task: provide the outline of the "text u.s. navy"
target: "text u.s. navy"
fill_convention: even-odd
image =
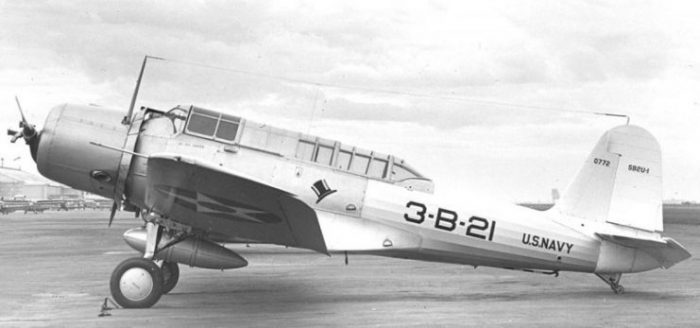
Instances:
[[[565,251],[568,255],[575,244],[572,243],[561,241],[527,233],[523,233],[522,242],[523,244],[539,248],[560,252],[560,253]]]

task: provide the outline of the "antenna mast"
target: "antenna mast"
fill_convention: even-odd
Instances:
[[[592,114],[597,115],[615,117],[626,118],[626,125],[629,125],[630,120],[630,116],[629,115],[613,113],[595,112]]]
[[[148,59],[164,60],[163,58],[146,55],[144,58],[140,71],[136,84],[135,88],[127,115],[123,118],[122,123],[123,125],[127,125],[131,124],[131,120],[136,99],[137,98],[141,82],[146,65]]]

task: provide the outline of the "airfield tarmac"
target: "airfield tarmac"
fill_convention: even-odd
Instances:
[[[7,327],[125,327],[130,326],[215,327],[408,326],[438,326],[589,327],[700,326],[700,259],[694,257],[669,269],[622,276],[626,294],[614,295],[609,287],[592,274],[563,273],[558,277],[514,271],[420,262],[367,256],[350,256],[347,267],[342,256],[329,256],[273,246],[232,247],[249,260],[250,266],[239,270],[221,271],[182,267],[179,285],[150,309],[113,309],[108,317],[98,317],[103,299],[110,297],[108,282],[112,271],[119,262],[136,254],[122,240],[121,235],[125,230],[140,225],[141,221],[125,214],[118,216],[111,228],[107,228],[108,211],[74,211],[0,216],[0,326]],[[679,211],[676,218],[666,216],[666,234],[677,240],[696,256],[700,256],[700,207]]]

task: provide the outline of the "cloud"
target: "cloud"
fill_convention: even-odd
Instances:
[[[632,2],[463,2],[389,2],[281,1],[277,2],[207,1],[146,2],[140,1],[97,2],[85,1],[39,2],[4,1],[0,23],[0,104],[13,111],[12,95],[19,92],[38,121],[51,106],[61,102],[95,103],[125,109],[128,104],[143,55],[149,54],[178,60],[259,73],[252,75],[171,62],[152,62],[147,69],[138,104],[167,109],[178,104],[191,104],[237,112],[253,118],[297,126],[365,143],[365,148],[385,144],[428,167],[440,167],[436,174],[449,181],[448,168],[431,162],[434,158],[447,157],[450,164],[503,177],[498,183],[514,180],[517,195],[526,195],[529,189],[547,195],[552,182],[566,177],[574,161],[555,159],[564,169],[551,165],[541,174],[533,174],[547,162],[530,158],[530,163],[518,162],[517,157],[529,156],[549,146],[565,148],[567,143],[578,145],[558,152],[561,157],[587,152],[581,141],[623,121],[573,113],[599,111],[631,113],[633,123],[650,126],[670,152],[664,165],[672,175],[667,190],[700,199],[699,191],[682,182],[682,176],[699,177],[700,156],[687,151],[699,137],[692,122],[696,118],[700,77],[698,7],[695,3]],[[366,140],[356,140],[361,127],[373,127]],[[4,125],[16,125],[15,112],[0,119]],[[426,156],[416,148],[437,150],[438,155]],[[495,151],[467,151],[484,144]],[[315,81],[319,84],[294,83],[290,80]],[[522,164],[517,174],[508,169]],[[462,178],[480,179],[460,172]],[[390,133],[398,142],[378,132]],[[517,180],[520,173],[531,176]],[[346,137],[341,128],[351,131]]]
[[[601,82],[613,79],[646,80],[659,76],[667,69],[670,63],[669,48],[673,46],[673,34],[668,24],[659,13],[665,11],[666,6],[659,6],[659,2],[650,2],[643,6],[634,5],[625,2],[607,3],[552,3],[535,2],[535,5],[526,8],[514,7],[507,15],[513,23],[548,51],[560,70],[561,77],[575,83]]]

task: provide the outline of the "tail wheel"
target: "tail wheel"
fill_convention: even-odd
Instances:
[[[165,294],[169,293],[176,285],[179,279],[179,265],[175,262],[163,262],[161,269],[163,277],[163,284],[162,293]]]
[[[110,288],[112,296],[119,305],[125,308],[147,308],[153,306],[159,299],[163,292],[163,275],[160,269],[153,261],[144,259],[145,258],[130,258],[120,263],[114,270],[110,279]]]

